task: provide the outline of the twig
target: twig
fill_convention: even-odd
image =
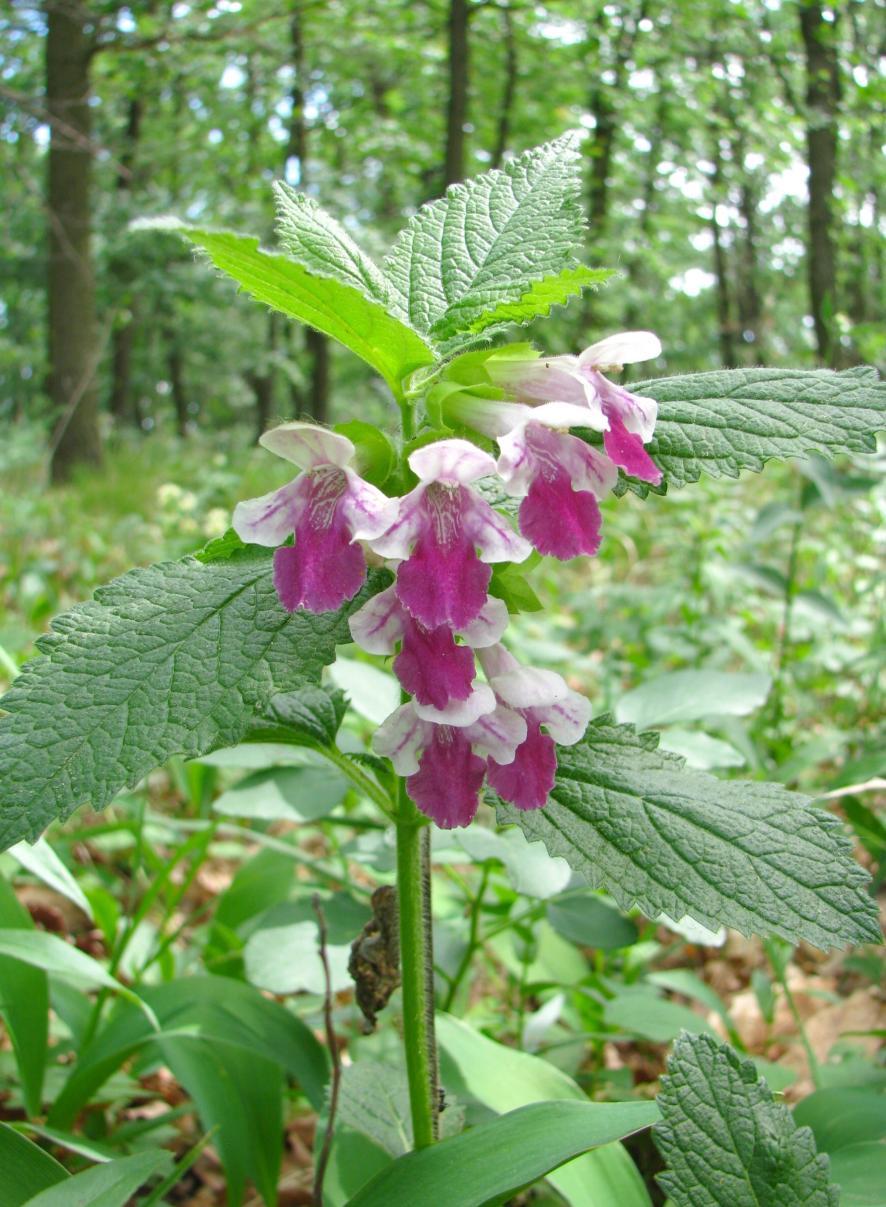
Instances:
[[[319,933],[319,954],[323,966],[325,986],[324,995],[324,1020],[327,1040],[332,1062],[332,1079],[327,1122],[322,1144],[315,1166],[313,1193],[313,1207],[323,1207],[323,1184],[333,1138],[341,1078],[341,1063],[333,1024],[332,993],[332,983],[327,951],[327,929],[320,897],[315,893],[312,897],[312,907],[317,918]]]

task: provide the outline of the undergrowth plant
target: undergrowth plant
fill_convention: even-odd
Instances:
[[[229,1202],[241,1203],[249,1179],[269,1204],[277,1198],[282,1094],[292,1083],[320,1115],[314,1201],[471,1205],[500,1201],[545,1177],[570,1202],[631,1204],[650,1201],[619,1139],[651,1125],[669,1170],[661,1178],[673,1204],[837,1203],[827,1161],[742,1056],[707,1033],[677,1040],[659,1101],[596,1102],[555,1065],[492,1043],[450,1014],[435,1017],[429,862],[433,829],[458,831],[483,876],[466,890],[472,936],[460,958],[441,961],[444,1007],[455,1010],[486,916],[490,853],[505,862],[540,841],[546,876],[560,857],[586,887],[547,912],[541,890],[521,921],[503,921],[522,943],[522,975],[537,956],[537,929],[544,916],[592,945],[601,926],[637,929],[587,891],[603,888],[618,907],[678,926],[739,931],[824,949],[879,940],[876,907],[838,819],[777,783],[713,777],[659,746],[656,734],[601,714],[558,673],[520,663],[507,642],[513,615],[540,607],[529,580],[535,566],[606,555],[600,499],[630,491],[648,502],[700,480],[760,471],[769,459],[871,452],[885,406],[876,373],[745,369],[616,384],[622,365],[658,359],[662,347],[652,331],[600,334],[581,354],[556,356],[505,335],[611,277],[574,259],[582,234],[578,144],[570,134],[450,191],[412,217],[379,268],[316,202],[278,185],[278,253],[243,235],[173,226],[255,299],[336,339],[381,375],[400,413],[399,431],[386,433],[354,416],[333,428],[290,421],[263,435],[261,444],[296,467],[289,484],[236,506],[232,529],[191,557],[128,572],[58,619],[4,699],[0,731],[0,846],[64,878],[40,833],[85,803],[99,811],[168,761],[195,805],[192,819],[148,817],[144,798],[129,825],[151,886],[129,918],[100,890],[86,903],[112,954],[109,967],[34,927],[9,888],[0,882],[0,1008],[13,1041],[31,1131],[96,1163],[73,1177],[20,1129],[0,1125],[0,1158],[18,1170],[22,1191],[0,1203],[73,1202],[122,1203],[147,1184],[145,1202],[159,1202],[200,1149],[174,1167],[162,1147],[111,1153],[88,1127],[89,1105],[126,1062],[159,1058],[188,1090],[226,1168]],[[270,749],[303,753],[315,775],[331,774],[364,805],[357,820],[368,840],[392,830],[392,875],[354,918],[325,890],[348,879],[348,851],[301,859],[300,871],[321,890],[313,908],[284,919],[304,928],[303,961],[320,960],[311,979],[291,976],[269,926],[261,954],[267,988],[306,988],[325,997],[326,1052],[298,1015],[242,980],[243,949],[230,936],[274,896],[275,839],[260,832],[261,853],[234,880],[205,937],[205,976],[149,977],[171,959],[178,905],[224,823],[200,821],[214,785],[205,758],[228,747]],[[367,1058],[341,1070],[333,1028],[329,934],[353,943],[350,968],[368,1028],[400,986],[403,1063]],[[324,671],[352,641],[351,673],[391,662],[402,696],[364,745],[344,720],[351,700]],[[55,1008],[75,1053],[44,1117],[49,972]],[[602,965],[583,1025],[604,1027],[621,1010]],[[530,1084],[519,1101],[498,1091],[514,1061]],[[322,1185],[332,1144],[351,1189]],[[468,829],[481,807],[520,833]],[[669,699],[677,716],[695,682],[674,675]],[[671,988],[704,1001],[705,986],[671,976]],[[151,852],[158,833],[177,845],[166,863]],[[486,1116],[465,1118],[459,1095],[485,1104]],[[155,927],[149,955],[138,936]],[[375,1142],[369,1165],[358,1137]]]

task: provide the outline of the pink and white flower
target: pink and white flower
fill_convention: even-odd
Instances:
[[[455,633],[445,625],[430,629],[414,619],[400,601],[394,585],[368,600],[348,621],[354,641],[369,653],[389,655],[401,646],[392,666],[402,686],[420,703],[442,709],[454,700],[465,700],[471,695],[475,671],[473,649],[499,641],[508,623],[508,610],[501,600],[489,597],[475,620]],[[465,644],[456,644],[456,636],[461,637]]]
[[[590,719],[590,704],[585,697],[569,688],[564,679],[553,671],[525,667],[501,645],[493,645],[481,651],[479,657],[490,686],[500,705],[519,714],[526,721],[527,733],[512,758],[503,763],[495,754],[490,755],[487,764],[487,778],[490,786],[503,798],[523,811],[543,807],[554,784],[557,764],[555,743],[572,746],[582,738]]]
[[[629,474],[655,485],[660,483],[662,474],[643,447],[652,437],[657,416],[657,403],[653,399],[635,394],[608,380],[603,371],[620,368],[624,365],[658,357],[662,350],[659,338],[649,331],[637,331],[611,336],[588,347],[578,358],[579,367],[594,391],[610,426],[604,435],[604,447],[608,456]]]
[[[373,748],[377,754],[390,758],[397,773],[405,777],[410,797],[422,811],[444,829],[469,825],[476,813],[489,759],[495,759],[497,765],[506,766],[526,738],[528,725],[522,716],[498,702],[489,685],[478,684],[467,700],[452,703],[446,709],[438,710],[412,701],[401,706],[384,721],[373,737]]]
[[[400,560],[396,585],[397,597],[414,619],[431,631],[445,625],[459,632],[477,618],[486,602],[491,571],[489,563],[508,561],[521,562],[530,554],[530,547],[478,493],[470,488],[470,484],[497,471],[493,458],[466,440],[448,439],[423,446],[411,454],[408,464],[419,479],[419,485],[407,495],[389,503],[389,521],[383,532],[370,540],[370,547],[382,557]]]
[[[657,415],[657,403],[652,399],[635,394],[608,380],[604,373],[627,364],[655,358],[661,354],[661,344],[657,336],[647,331],[633,331],[611,336],[588,347],[578,357],[567,355],[553,357],[493,355],[485,363],[485,370],[491,381],[522,403],[558,402],[571,404],[584,410],[584,421],[572,420],[568,426],[583,426],[602,431],[605,451],[615,464],[634,476],[657,485],[663,476],[643,447],[652,437]]]
[[[244,541],[270,547],[279,546],[294,533],[294,545],[277,548],[274,557],[274,583],[283,607],[290,612],[302,608],[316,613],[335,609],[358,592],[363,583],[366,570],[364,553],[357,541],[379,534],[387,523],[389,499],[376,488],[362,479],[350,466],[357,452],[348,438],[312,424],[291,421],[264,434],[259,441],[264,447],[298,466],[303,472],[284,486],[261,497],[238,503],[233,514],[233,528]]]

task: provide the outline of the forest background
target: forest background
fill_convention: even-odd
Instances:
[[[584,129],[587,264],[617,269],[618,278],[520,334],[555,352],[577,351],[612,331],[648,327],[665,345],[651,375],[760,365],[841,368],[884,361],[881,132],[884,25],[873,3],[733,0],[523,3],[518,0],[259,0],[121,4],[17,1],[0,11],[0,186],[6,219],[0,266],[0,687],[12,681],[51,618],[130,566],[183,555],[226,530],[233,504],[285,480],[254,440],[275,422],[295,417],[394,425],[384,385],[344,349],[239,295],[172,234],[139,223],[163,215],[273,238],[273,181],[281,178],[315,198],[379,259],[406,218],[449,186],[570,129]],[[883,782],[882,457],[775,466],[737,482],[708,481],[645,504],[630,494],[604,505],[606,546],[591,568],[535,575],[538,598],[514,623],[520,654],[557,670],[617,719],[664,730],[663,744],[703,770],[778,781],[821,798],[853,828],[858,855],[876,876],[886,837],[875,803]],[[808,948],[682,931],[618,912],[603,898],[566,884],[559,861],[477,826],[436,849],[439,1002],[493,1042],[556,1066],[596,1098],[649,1096],[658,1085],[667,1045],[683,1027],[726,1035],[814,1125],[825,1152],[835,1107],[814,1094],[858,1092],[853,1119],[882,1117],[884,1074],[871,1060],[882,1025],[881,956],[870,948],[824,956]],[[141,985],[219,971],[285,1001],[316,1028],[322,1002],[304,931],[309,887],[334,892],[333,932],[351,936],[366,918],[369,889],[390,875],[389,851],[343,783],[292,761],[257,773],[247,757],[172,764],[99,816],[84,813],[50,836],[91,913],[4,854],[0,867],[35,920]],[[143,1142],[189,1152],[213,1120],[195,1121],[181,1087],[150,1068],[120,1072],[110,1099],[85,1117],[91,1139],[120,1154]],[[361,741],[393,704],[394,681],[346,655],[333,673],[354,701]],[[309,1185],[314,1108],[288,1088],[283,1186]],[[224,1166],[210,1146],[168,1201],[218,1202],[251,1168]],[[7,1040],[0,1043],[0,1118],[27,1117]],[[343,978],[335,1023],[350,1052],[376,1051],[364,1038]],[[651,1143],[632,1149],[652,1202],[661,1201]],[[675,675],[692,672],[699,690],[674,714]],[[511,1087],[499,1045],[490,1056],[488,1084]],[[60,1024],[49,1057],[63,1068],[73,1043]]]

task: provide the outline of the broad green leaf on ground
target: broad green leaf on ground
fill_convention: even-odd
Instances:
[[[658,1116],[653,1102],[607,1103],[577,1102],[542,1102],[523,1107],[421,1151],[406,1154],[373,1178],[351,1201],[350,1207],[388,1207],[392,1204],[425,1203],[440,1207],[475,1207],[479,1204],[501,1203],[519,1189],[532,1184],[580,1154],[650,1125]]]
[[[763,705],[771,687],[771,677],[761,673],[726,672],[706,669],[690,670],[672,672],[654,677],[621,697],[616,706],[615,715],[619,722],[632,724],[640,729],[677,722],[704,720],[716,715],[745,716]]]
[[[21,1207],[36,1194],[60,1182],[68,1180],[68,1174],[64,1167],[40,1147],[4,1123],[0,1123],[0,1207]]]
[[[213,813],[253,820],[303,822],[326,816],[342,801],[351,784],[336,768],[321,760],[322,756],[316,754],[317,763],[305,766],[271,768],[250,774],[223,793],[212,804]]]
[[[886,425],[886,388],[873,368],[859,367],[836,373],[828,370],[752,369],[726,370],[650,380],[630,385],[633,391],[656,399],[660,407],[654,438],[646,448],[664,473],[663,487],[678,487],[697,481],[701,475],[737,477],[743,470],[759,471],[769,459],[799,457],[816,452],[832,457],[842,453],[875,451],[875,433]],[[641,494],[648,490],[640,482],[631,485]]]
[[[886,1159],[886,1147],[882,1143],[866,1141],[844,1146],[829,1156],[831,1177],[839,1188],[840,1207],[883,1207],[884,1200],[883,1187],[883,1172]]]
[[[440,1014],[437,1019],[437,1036],[440,1047],[441,1079],[446,1089],[454,1091],[460,1102],[475,1100],[497,1113],[503,1114],[525,1105],[553,1100],[587,1102],[585,1093],[568,1075],[545,1060],[497,1043],[450,1015]],[[649,1207],[650,1199],[634,1163],[620,1144],[614,1143],[569,1161],[549,1177],[550,1182],[575,1207]]]
[[[743,1059],[730,1048],[705,1035],[683,1035],[675,1043],[657,1101],[663,1118],[653,1129],[653,1137],[669,1168],[658,1179],[675,1207],[745,1207],[836,1207],[839,1201],[838,1189],[830,1181],[827,1158],[817,1154],[811,1130],[796,1126],[786,1105],[776,1102],[751,1061]]]
[[[413,1147],[408,1082],[402,1069],[362,1058],[343,1070],[339,1094],[337,1122],[360,1132],[395,1157],[407,1154]]]
[[[815,1091],[795,1106],[793,1112],[797,1126],[809,1126],[812,1130],[819,1150],[831,1153],[839,1149],[856,1143],[886,1141],[886,1094],[871,1089],[859,1087],[837,1087]]]
[[[27,1200],[26,1207],[127,1207],[141,1187],[157,1176],[166,1173],[172,1165],[172,1153],[155,1149],[110,1161],[77,1174],[44,1190]]]
[[[519,322],[549,309],[557,286],[542,287],[539,282],[568,270],[579,272],[574,253],[583,238],[584,224],[579,201],[582,173],[576,136],[569,134],[516,157],[503,168],[450,187],[444,197],[423,207],[400,232],[384,266],[404,312],[416,329],[442,339],[475,332],[512,318],[499,316],[502,310],[520,314]],[[566,288],[574,292],[575,276],[560,280],[560,298]]]
[[[49,1004],[49,987],[45,970],[8,955],[0,955],[0,1019],[4,1024],[15,1055],[25,1103],[29,1114],[34,1117],[42,1113],[42,1091],[48,1044]],[[0,935],[14,930],[26,938],[34,935],[35,927],[29,912],[20,902],[9,884],[0,876]]]
[[[9,848],[8,854],[24,868],[47,885],[76,905],[90,920],[94,921],[92,906],[73,876],[51,846],[44,839],[40,839],[33,844],[23,842]]]
[[[10,714],[0,719],[0,850],[24,838],[34,839],[53,819],[64,818],[87,799],[95,810],[104,807],[120,789],[132,785],[175,753],[188,759],[242,739],[253,716],[278,692],[293,690],[318,679],[323,666],[334,659],[336,643],[350,641],[346,618],[372,585],[339,613],[285,613],[275,596],[270,553],[247,552],[205,565],[192,558],[132,571],[96,592],[95,599],[54,620],[53,632],[37,643],[44,656],[28,664],[0,704]]]
[[[852,857],[851,846],[838,819],[777,784],[720,780],[685,766],[679,757],[656,749],[657,734],[639,734],[604,715],[591,723],[583,740],[573,747],[558,749],[559,766],[555,785],[545,809],[523,812],[499,803],[498,821],[518,824],[530,839],[541,839],[551,854],[561,855],[595,887],[604,887],[624,910],[636,904],[652,919],[662,914],[678,919],[688,915],[711,930],[725,924],[744,933],[777,934],[793,942],[803,939],[822,948],[880,940],[877,908],[866,890],[867,875]]]
[[[143,1015],[147,1026],[154,1027],[157,1022],[150,1009],[135,992],[122,984],[95,959],[66,942],[57,935],[47,933],[41,930],[0,929],[0,956],[23,963],[84,990],[101,988],[113,991],[130,1001]]]
[[[152,1043],[160,1044],[186,1037],[203,1040],[209,1048],[244,1053],[258,1065],[281,1069],[287,1077],[294,1078],[315,1109],[322,1107],[328,1075],[328,1063],[325,1052],[307,1025],[279,1004],[267,999],[251,986],[227,977],[200,976],[186,978],[142,990],[145,1000],[155,1012],[162,1028],[159,1033],[152,1031],[141,1014],[129,1006],[117,1011],[75,1063],[50,1113],[49,1122],[52,1127],[67,1128],[102,1085],[126,1061]],[[233,1066],[234,1072],[250,1067],[246,1064]]]
[[[571,942],[581,946],[607,950],[629,946],[638,940],[638,932],[635,923],[586,889],[556,897],[547,904],[547,918],[557,933]]]
[[[368,299],[392,309],[392,289],[383,272],[359,246],[337,220],[321,208],[315,201],[281,181],[276,181],[274,187],[277,215],[276,229],[280,244],[291,258],[315,275],[332,279],[358,290]]]
[[[656,1043],[669,1043],[683,1030],[695,1033],[714,1033],[704,1018],[689,1007],[663,998],[644,986],[639,988],[631,987],[607,1000],[604,1009],[604,1018],[607,1024],[625,1033],[632,1034]]]
[[[180,233],[205,252],[215,267],[234,279],[255,299],[322,332],[346,346],[381,375],[395,394],[399,394],[403,379],[420,367],[433,363],[434,353],[417,332],[353,287],[326,276],[319,276],[285,256],[260,249],[257,238],[225,232],[212,232],[189,227],[176,227]]]

